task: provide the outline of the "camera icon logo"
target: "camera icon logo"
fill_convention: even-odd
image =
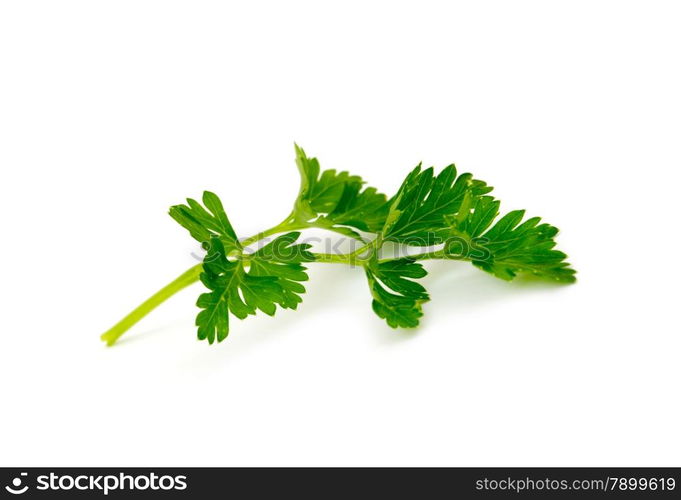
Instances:
[[[27,472],[22,472],[19,477],[15,477],[12,481],[12,486],[5,486],[5,488],[9,493],[17,495],[25,493],[28,489],[28,485],[21,487],[22,483],[22,478],[27,476]]]

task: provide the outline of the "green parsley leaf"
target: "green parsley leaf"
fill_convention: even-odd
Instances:
[[[197,316],[196,321],[199,339],[207,339],[209,343],[220,342],[226,338],[229,332],[229,313],[242,320],[259,310],[269,315],[274,315],[277,304],[283,308],[295,309],[302,300],[300,296],[306,290],[299,282],[308,280],[305,268],[299,262],[315,260],[308,250],[309,245],[293,245],[300,233],[289,233],[279,237],[244,260],[231,261],[227,258],[221,238],[213,236],[210,243],[210,249],[204,260],[203,269],[200,279],[210,291],[199,296],[197,306],[202,309]],[[246,265],[250,267],[247,272]]]
[[[366,232],[376,232],[381,229],[385,221],[388,211],[387,199],[385,195],[377,192],[375,188],[369,187],[362,190],[362,184],[356,183],[347,183],[341,197],[333,210],[326,216],[321,218],[336,224],[350,226]]]
[[[530,274],[537,277],[568,283],[576,281],[575,272],[565,260],[567,256],[563,252],[553,249],[556,245],[554,238],[558,232],[557,228],[545,223],[539,224],[541,219],[537,217],[531,218],[521,223],[525,210],[517,210],[510,212],[500,219],[492,226],[499,213],[500,202],[489,196],[482,196],[477,199],[471,211],[459,220],[453,220],[449,233],[452,238],[445,247],[446,254],[451,246],[452,254],[457,257],[468,257],[474,265],[504,280],[512,280],[517,274]]]
[[[412,280],[425,277],[427,273],[421,264],[407,258],[382,262],[375,261],[364,267],[373,299],[372,306],[375,313],[386,321],[390,327],[395,328],[401,327],[410,328],[416,327],[419,323],[419,318],[423,315],[421,305],[430,299],[426,290],[421,284]]]
[[[456,216],[467,196],[474,198],[493,190],[482,181],[474,179],[471,174],[465,173],[458,176],[454,165],[449,165],[435,178],[432,167],[422,170],[419,164],[405,179],[396,195],[392,198],[388,215],[382,231],[382,240],[420,246],[428,246],[443,242],[441,232],[449,227],[451,219]]]
[[[177,205],[170,207],[169,215],[190,232],[191,236],[205,246],[209,243],[214,236],[219,237],[228,252],[234,250],[241,250],[241,246],[234,230],[228,218],[221,201],[217,195],[208,191],[204,191],[202,200],[206,208],[193,199],[187,198],[187,205]]]
[[[200,280],[211,292],[200,294],[196,305],[202,309],[197,316],[198,339],[206,339],[211,343],[224,340],[229,332],[229,313],[242,320],[259,309],[269,315],[274,315],[277,302],[283,300],[282,290],[275,277],[269,276],[253,276],[247,273],[241,261],[229,261],[225,254],[225,249],[220,238],[215,236],[211,238],[210,250],[205,259]]]
[[[388,210],[387,197],[372,187],[364,188],[364,181],[358,176],[352,175],[345,171],[337,172],[333,169],[321,171],[318,159],[307,157],[303,149],[296,145],[296,161],[301,177],[301,185],[298,197],[294,206],[295,218],[309,223],[314,221],[314,226],[342,231],[343,226],[370,232],[377,231],[382,227]],[[357,233],[349,229],[345,233],[352,237],[358,237]]]
[[[309,280],[306,269],[301,263],[314,261],[315,257],[309,250],[310,244],[300,244],[294,245],[300,235],[300,232],[292,232],[280,236],[259,250],[248,256],[248,262],[250,266],[249,275],[254,276],[275,276],[282,289],[282,299],[277,302],[282,308],[295,309],[302,300],[301,294],[305,293],[305,287],[298,282]]]
[[[493,222],[499,213],[500,202],[491,196],[480,196],[475,201],[470,210],[461,212],[461,217],[450,221],[452,222],[453,234],[457,234],[464,233],[471,238],[479,237]]]
[[[508,213],[478,239],[477,243],[484,249],[488,251],[483,258],[472,258],[472,264],[504,280],[511,280],[518,274],[529,274],[542,278],[567,283],[576,282],[575,272],[566,260],[566,254],[553,248],[557,245],[553,238],[559,232],[557,228],[545,223],[539,224],[541,217],[530,218],[521,223],[525,210],[517,210]]]

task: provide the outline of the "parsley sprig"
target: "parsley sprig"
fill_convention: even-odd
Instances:
[[[523,210],[511,211],[500,218],[500,202],[491,195],[492,187],[468,173],[458,174],[455,165],[448,165],[436,176],[432,167],[424,169],[419,165],[409,173],[395,195],[389,198],[372,187],[366,187],[362,179],[345,171],[322,170],[317,159],[308,157],[296,144],[296,162],[302,181],[291,213],[275,226],[245,239],[239,239],[218,196],[206,190],[200,202],[192,199],[170,208],[170,214],[206,251],[203,261],[189,269],[144,302],[100,337],[110,345],[148,313],[175,293],[200,280],[207,290],[198,297],[197,305],[200,310],[196,318],[199,339],[219,343],[229,335],[231,316],[242,319],[259,312],[274,316],[277,308],[294,309],[302,302],[305,289],[301,283],[308,280],[306,263],[338,263],[361,267],[366,275],[374,312],[392,328],[416,328],[423,313],[422,306],[430,299],[422,280],[428,273],[420,262],[432,259],[463,260],[501,279],[510,280],[524,274],[560,283],[575,282],[575,273],[566,260],[566,255],[555,249],[557,229],[535,217],[525,219]],[[313,253],[309,244],[299,241],[302,230],[318,228],[338,233],[357,241],[357,248],[347,254]],[[400,247],[420,246],[424,251],[404,257],[382,257],[382,250],[387,242]],[[254,244],[261,244],[254,252],[249,249]]]

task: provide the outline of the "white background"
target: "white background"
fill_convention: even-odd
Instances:
[[[679,181],[681,124],[680,13],[678,2],[341,2],[136,2],[1,2],[0,9],[0,202],[1,206],[0,465],[681,465],[679,326]],[[131,330],[115,348],[106,348],[97,337],[118,318],[193,263],[191,238],[166,213],[169,206],[209,188],[221,195],[237,232],[244,237],[278,222],[288,212],[299,184],[292,154],[295,140],[327,168],[349,169],[390,195],[418,161],[442,167],[451,162],[494,185],[504,210],[523,208],[562,229],[558,242],[579,272],[579,283],[569,287],[505,283],[460,262],[429,263],[425,283],[432,295],[420,330],[393,331],[374,315],[361,270],[311,264],[308,294],[300,309],[235,322],[227,342],[211,346],[195,339],[194,316],[199,284],[179,294]]]

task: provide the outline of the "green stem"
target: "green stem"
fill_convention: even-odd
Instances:
[[[197,264],[186,271],[146,300],[105,333],[101,335],[101,339],[110,346],[114,344],[120,336],[159,305],[177,292],[198,281],[202,270],[202,264]]]
[[[317,253],[312,252],[315,258],[315,262],[328,263],[334,263],[352,265],[358,263],[352,256],[351,254],[339,254]]]
[[[245,239],[241,241],[241,245],[245,247],[257,242],[269,236],[276,234],[306,228],[298,224],[289,216],[282,222],[275,226]]]
[[[245,247],[257,242],[267,237],[275,234],[298,230],[316,228],[338,233],[344,236],[353,238],[363,243],[367,243],[360,235],[351,235],[345,227],[334,227],[333,225],[317,223],[316,221],[310,222],[296,220],[294,213],[292,213],[283,221],[277,225],[241,241],[241,245]]]
[[[407,258],[412,259],[417,261],[422,260],[438,259],[451,260],[467,260],[467,257],[462,255],[452,254],[445,253],[442,249],[438,250],[411,255],[404,256]],[[387,259],[382,259],[378,262],[383,262],[395,259],[391,258],[385,258]]]
[[[353,252],[346,254],[341,254],[313,253],[317,262],[332,263],[339,263],[353,266],[356,265],[363,265],[370,260],[373,253],[378,246],[380,246],[381,241],[377,238],[361,247]],[[370,252],[368,256],[362,256],[368,251]]]
[[[362,243],[366,243],[365,239],[358,235],[352,235],[347,232],[344,227],[338,227],[338,228],[331,226],[313,225],[309,225],[304,227],[317,228],[329,231],[334,232],[343,236],[353,238],[353,239]]]

